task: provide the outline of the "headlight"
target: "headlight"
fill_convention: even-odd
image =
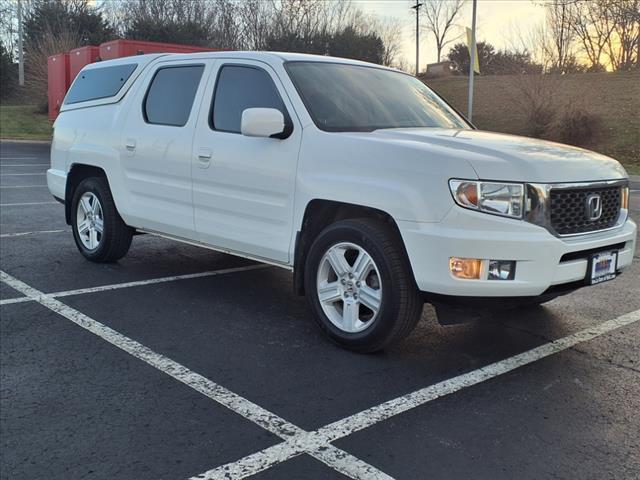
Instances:
[[[504,183],[451,179],[449,184],[452,195],[457,204],[463,207],[493,214],[516,218],[522,218],[524,207],[524,185],[516,183]]]

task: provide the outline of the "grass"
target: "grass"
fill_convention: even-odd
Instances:
[[[0,139],[7,139],[34,140],[51,140],[52,132],[52,124],[48,119],[47,114],[36,113],[36,107],[31,105],[0,105]]]
[[[640,174],[640,72],[633,73],[597,73],[556,76],[552,82],[554,93],[560,102],[574,105],[578,104],[601,119],[602,127],[600,134],[584,147],[612,157],[620,161],[630,174]],[[514,92],[518,91],[516,84],[524,80],[519,76],[482,76],[475,79],[473,122],[481,129],[514,134],[526,134],[527,126],[525,115],[514,97]],[[427,84],[463,113],[467,111],[468,77],[451,76],[424,80]]]

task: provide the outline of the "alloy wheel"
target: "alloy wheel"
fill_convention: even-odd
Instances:
[[[323,311],[332,324],[341,330],[348,333],[358,333],[369,327],[376,318],[380,310],[382,302],[382,290],[381,277],[377,266],[368,252],[358,245],[348,242],[342,242],[330,247],[321,258],[317,276],[317,295]]]
[[[98,198],[93,192],[85,192],[81,197],[78,203],[77,210],[76,224],[77,232],[82,243],[87,250],[94,250],[98,248],[102,239],[104,228],[104,223],[102,207]]]

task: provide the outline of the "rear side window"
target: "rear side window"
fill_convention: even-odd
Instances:
[[[203,65],[195,66],[179,66],[165,67],[157,70],[147,92],[143,106],[144,117],[147,123],[174,126],[184,126],[188,121],[194,100],[204,69]]]
[[[78,77],[74,82],[65,99],[65,104],[71,104],[115,96],[126,82],[137,67],[137,64],[128,64],[124,65],[118,65],[99,68],[94,68],[81,72]]]
[[[211,117],[211,127],[216,130],[235,133],[241,133],[241,119],[243,111],[248,108],[274,108],[280,110],[286,119],[289,119],[286,110],[279,94],[269,74],[262,69],[251,67],[228,65],[222,67],[217,80]]]

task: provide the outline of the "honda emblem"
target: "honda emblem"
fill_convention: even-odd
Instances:
[[[600,194],[592,194],[586,197],[586,216],[589,221],[596,221],[601,217],[602,213],[602,202]]]

